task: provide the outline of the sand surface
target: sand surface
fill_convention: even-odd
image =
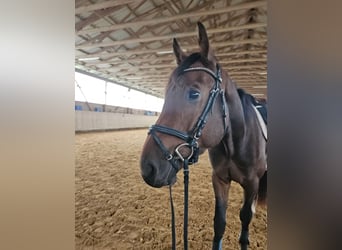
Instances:
[[[171,224],[168,188],[155,189],[145,184],[140,174],[139,159],[143,144],[148,130],[137,130],[76,134],[75,139],[76,164],[75,175],[75,205],[75,238],[76,250],[133,249],[171,249]],[[211,168],[207,153],[201,155],[198,164],[190,166],[189,207],[189,249],[211,249],[213,234],[214,196],[211,181]],[[243,200],[242,190],[238,184],[232,183],[229,196],[226,230],[223,241],[223,249],[232,250],[239,249],[238,238],[240,230],[239,212]],[[267,250],[267,211],[265,207],[258,206],[250,227],[250,249]],[[183,249],[182,235],[183,227],[183,175],[181,171],[178,175],[178,180],[173,189],[176,217],[177,249]]]

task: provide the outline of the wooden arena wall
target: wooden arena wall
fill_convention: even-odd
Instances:
[[[139,109],[128,108],[87,102],[75,101],[75,131],[79,132],[100,131],[126,129],[145,128],[150,126],[155,123],[159,115],[159,112],[150,111]]]
[[[118,113],[104,112],[82,111],[75,110],[75,131],[78,132],[97,131],[123,129],[143,128],[148,127],[155,123],[158,117],[158,116],[145,115],[131,114]]]

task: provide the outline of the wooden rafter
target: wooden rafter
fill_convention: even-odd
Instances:
[[[182,33],[165,35],[161,36],[145,37],[141,38],[127,39],[123,40],[104,43],[87,44],[76,46],[76,49],[83,49],[95,47],[105,47],[114,46],[133,43],[139,43],[155,41],[164,40],[169,40],[173,38],[181,38],[194,36],[194,38],[197,34],[196,30],[191,32],[186,32]],[[238,30],[261,28],[262,28],[266,26],[266,24],[262,23],[257,23],[253,24],[239,26],[231,27],[220,28],[207,30],[208,35],[209,34],[227,32]]]
[[[237,4],[231,4],[237,1],[225,0],[181,0],[173,1],[151,0],[77,0],[75,4],[76,8],[75,21],[76,36],[75,43],[76,50],[75,67],[78,71],[86,72],[119,84],[162,97],[171,73],[177,66],[172,50],[172,39],[177,38],[182,48],[187,54],[198,50],[197,21],[203,22],[206,27],[211,46],[223,69],[226,70],[239,87],[244,87],[248,91],[267,97],[267,24],[267,1],[241,1]]]
[[[103,2],[79,7],[75,9],[75,14],[78,14],[97,10],[104,9],[116,6],[123,5],[130,3],[132,3],[135,1],[140,1],[138,0],[118,0],[112,1],[108,0]]]
[[[137,26],[144,26],[156,23],[161,23],[172,22],[180,19],[184,19],[192,17],[204,16],[225,13],[232,11],[240,10],[258,7],[262,7],[266,6],[267,1],[254,1],[256,2],[251,2],[229,7],[211,10],[201,11],[192,13],[180,14],[175,16],[159,18],[155,19],[142,21],[138,22],[131,22],[100,28],[82,30],[76,33],[78,35],[90,33],[94,33],[103,32],[111,30],[114,30]]]

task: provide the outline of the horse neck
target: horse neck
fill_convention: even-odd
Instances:
[[[230,121],[231,131],[234,143],[235,144],[237,140],[243,140],[246,134],[246,122],[245,120],[243,106],[240,100],[240,99],[235,83],[232,82],[228,76],[225,94],[226,96],[226,100],[228,105]]]

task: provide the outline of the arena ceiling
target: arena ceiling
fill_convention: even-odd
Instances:
[[[75,7],[75,70],[84,73],[159,97],[163,97],[166,85],[171,72],[176,67],[176,63],[172,50],[172,39],[176,36],[182,48],[189,52],[198,51],[197,24],[198,20],[206,26],[210,42],[220,63],[238,85],[257,97],[267,98],[267,1],[227,0],[76,0]]]

